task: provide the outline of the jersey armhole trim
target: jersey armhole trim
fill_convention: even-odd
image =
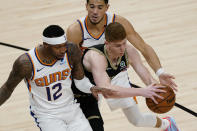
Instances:
[[[112,19],[112,23],[115,22],[116,15],[114,14]]]
[[[68,65],[70,69],[71,71],[72,69],[72,67],[70,63],[68,53],[66,51],[66,57]]]
[[[84,30],[82,22],[79,20],[76,21],[79,23],[82,33],[82,40],[84,40]]]
[[[25,53],[29,59],[31,63],[32,67],[32,75],[30,79],[33,80],[35,75],[35,69],[31,56],[27,53]]]
[[[27,84],[27,89],[28,87],[29,92],[31,92],[31,87],[30,80],[27,80],[25,77],[25,80]]]

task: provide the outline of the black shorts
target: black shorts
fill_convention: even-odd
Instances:
[[[94,131],[104,131],[104,126],[103,126],[104,124],[100,111],[99,112],[98,102],[93,95],[85,93],[82,92],[77,89],[73,83],[72,85],[72,90],[74,94],[75,98],[76,99],[79,104],[80,102],[80,106],[84,114],[88,120],[93,130]]]

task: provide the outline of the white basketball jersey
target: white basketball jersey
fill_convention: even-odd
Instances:
[[[136,101],[131,97],[127,97],[129,98],[111,98],[106,100],[109,106],[112,111],[117,109],[122,108],[122,109],[127,108],[136,104]],[[114,85],[126,88],[131,88],[130,82],[129,80],[128,71],[126,70],[124,71],[122,71],[118,74],[111,80],[111,84]]]
[[[78,20],[79,23],[82,31],[82,37],[83,43],[81,45],[82,49],[85,48],[95,45],[100,44],[104,44],[105,40],[105,34],[104,36],[105,28],[103,29],[103,33],[102,31],[98,36],[95,36],[89,32],[87,24],[87,18],[89,17],[85,16],[87,17],[84,17]],[[106,26],[111,23],[114,22],[115,18],[115,14],[112,14],[107,12],[105,15],[104,19],[105,17],[105,20],[106,24],[105,24]]]
[[[55,61],[51,64],[47,64],[42,62],[39,57],[37,52],[37,48],[33,48],[35,49],[30,50],[27,54],[32,63],[33,72],[32,74],[32,78],[28,80],[26,79],[25,81],[28,87],[29,91],[29,96],[31,108],[37,111],[42,112],[52,112],[63,109],[64,110],[70,106],[68,105],[72,105],[75,103],[74,100],[73,94],[71,88],[71,81],[70,77],[71,73],[71,68],[69,64],[67,53],[66,53],[64,58],[60,60]]]

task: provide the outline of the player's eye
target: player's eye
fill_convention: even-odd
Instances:
[[[103,9],[103,6],[102,5],[97,7],[100,9]]]
[[[94,5],[90,5],[90,8],[94,8],[95,6]]]

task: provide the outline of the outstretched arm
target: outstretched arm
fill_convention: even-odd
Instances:
[[[157,81],[153,79],[152,75],[150,73],[144,65],[141,60],[139,53],[137,51],[132,45],[128,44],[126,45],[126,49],[128,56],[129,62],[130,64],[141,79],[145,84],[145,85],[149,85],[153,83],[157,83]]]
[[[127,34],[127,38],[130,43],[142,53],[142,55],[143,55],[150,66],[155,72],[160,68],[161,68],[161,65],[158,57],[152,47],[146,43],[145,42],[141,37],[134,29],[132,25],[128,20],[123,17],[119,16],[117,16],[116,19],[117,22],[121,23],[124,27],[125,29]]]
[[[22,79],[26,77],[26,78],[30,78],[31,77],[32,67],[31,63],[30,63],[29,59],[26,54],[21,55],[16,61],[15,61],[11,72],[8,78],[8,79],[3,85],[0,89],[0,105],[1,105],[10,97],[16,86],[20,83]]]
[[[89,50],[85,55],[83,60],[83,64],[88,71],[92,72],[93,77],[96,84],[96,86],[101,87],[107,88],[106,90],[102,89],[98,89],[98,93],[99,91],[107,98],[120,98],[136,96],[143,96],[145,97],[154,99],[153,95],[154,96],[161,98],[161,97],[156,94],[155,92],[163,92],[163,90],[157,89],[158,88],[152,85],[145,89],[143,88],[138,89],[134,88],[124,88],[119,86],[111,85],[111,82],[109,77],[106,71],[107,63],[105,56],[102,55],[95,51],[91,50]]]
[[[159,59],[157,55],[152,47],[146,43],[145,42],[141,37],[134,29],[132,25],[128,20],[123,17],[119,16],[116,17],[116,22],[118,22],[122,24],[125,28],[127,34],[127,38],[130,43],[141,52],[144,57],[150,66],[154,71],[155,73],[158,72],[159,69],[162,69]],[[161,83],[161,84],[166,85],[170,87],[175,90],[177,90],[177,86],[173,80],[176,78],[172,75],[164,72],[159,75],[158,76]]]

